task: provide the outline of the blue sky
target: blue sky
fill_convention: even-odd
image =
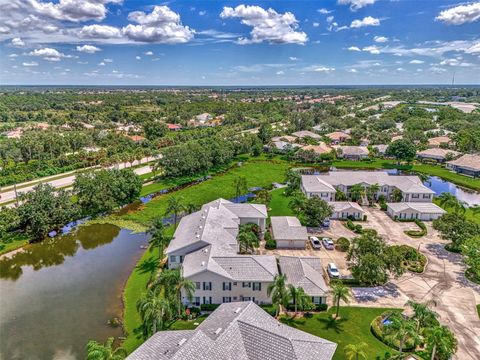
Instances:
[[[480,84],[480,1],[468,2],[433,0],[379,0],[215,1],[171,1],[167,2],[136,0],[0,0],[0,84],[8,84],[185,85],[314,85],[361,84],[450,84],[455,73],[456,83]]]

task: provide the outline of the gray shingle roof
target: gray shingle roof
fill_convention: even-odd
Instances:
[[[334,146],[334,148],[339,149],[341,149],[342,153],[342,155],[346,155],[355,156],[353,155],[365,156],[369,154],[369,151],[367,147],[361,146]]]
[[[335,193],[337,191],[336,190],[332,185],[325,181],[314,175],[302,175],[301,178],[302,183],[304,188],[309,192],[331,192]]]
[[[455,160],[447,162],[448,164],[476,171],[480,171],[480,154],[466,154]]]
[[[328,292],[328,288],[323,277],[323,270],[320,259],[316,257],[305,257],[281,256],[279,259],[279,264],[282,274],[286,275],[288,283],[293,285],[296,287],[302,287],[307,294],[311,296],[326,296]]]
[[[440,159],[444,159],[450,154],[453,158],[458,156],[462,153],[452,150],[448,149],[436,148],[431,148],[418,152],[417,151],[417,156],[429,158]]]
[[[271,216],[271,225],[274,239],[278,239],[299,240],[306,241],[308,238],[307,231],[306,227],[302,226],[298,218],[291,216]]]
[[[157,333],[127,358],[131,360],[170,359],[175,360],[267,360],[275,359],[283,360],[331,360],[336,349],[337,344],[290,327],[280,323],[252,302],[238,302],[234,303],[223,304],[216,310],[195,330],[176,335],[177,331],[166,331]],[[151,357],[153,353],[158,353],[158,357]]]
[[[334,212],[339,212],[347,210],[352,209],[352,208],[362,213],[364,212],[364,211],[358,203],[352,202],[343,201],[340,201],[336,202],[329,202],[328,204],[332,206],[333,206]]]
[[[301,138],[308,137],[310,137],[314,139],[320,139],[321,137],[321,136],[317,134],[307,130],[302,130],[292,133],[291,135]]]
[[[401,202],[399,203],[387,203],[387,207],[390,208],[396,212],[403,211],[410,209],[417,212],[422,213],[426,213],[443,214],[447,212],[440,207],[433,203],[423,202]]]

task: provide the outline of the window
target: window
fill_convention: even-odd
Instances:
[[[261,283],[259,282],[254,282],[253,285],[253,291],[261,291]]]
[[[201,287],[201,283],[199,282],[195,282],[195,287],[198,291]]]
[[[243,282],[242,285],[243,288],[248,288],[246,287],[250,288],[251,287],[251,283],[249,282]]]
[[[212,304],[212,297],[205,297],[204,295],[203,300],[203,304]]]
[[[423,198],[426,199],[428,199],[432,196],[429,194],[423,194]]]
[[[210,282],[203,282],[203,290],[210,291],[212,290],[212,283]]]
[[[223,297],[223,303],[230,303],[231,301],[231,297]]]
[[[419,194],[411,194],[411,198],[419,198]]]
[[[251,299],[251,297],[241,297],[241,301],[250,301]]]
[[[183,263],[183,256],[179,256],[179,262],[182,263]]]
[[[176,256],[175,255],[171,255],[170,258],[170,262],[176,262]]]
[[[236,286],[237,286],[237,282],[233,282],[233,285]]]
[[[223,282],[223,290],[226,291],[231,291],[231,283],[229,282]]]
[[[200,307],[200,297],[195,297],[194,300],[194,305],[198,307],[199,305]]]

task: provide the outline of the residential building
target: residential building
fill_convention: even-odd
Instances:
[[[293,150],[293,149],[301,147],[301,145],[284,141],[272,141],[267,148],[275,150],[282,152],[287,152]]]
[[[128,138],[132,140],[132,141],[136,143],[140,143],[144,141],[145,141],[145,137],[138,135],[127,135]]]
[[[306,227],[302,226],[298,218],[291,216],[273,216],[270,218],[271,222],[271,227],[273,238],[276,242],[277,248],[288,248],[305,249],[305,245],[308,240],[307,230]]]
[[[307,151],[312,151],[319,155],[327,153],[330,153],[332,150],[332,148],[324,143],[325,142],[319,142],[319,144],[317,145],[307,145],[302,147],[302,150]]]
[[[330,139],[331,143],[332,144],[336,145],[344,142],[347,140],[351,139],[351,136],[344,132],[337,131],[324,135]]]
[[[295,142],[295,141],[297,138],[293,136],[287,135],[283,135],[281,136],[276,136],[271,138],[271,141],[282,141],[291,143]]]
[[[386,154],[386,151],[388,147],[389,146],[384,144],[381,144],[377,145],[373,145],[372,147],[377,150],[378,154],[383,156],[384,155]]]
[[[178,131],[182,129],[182,126],[178,124],[174,124],[168,123],[167,126],[170,131]]]
[[[310,298],[314,304],[326,304],[329,291],[323,276],[323,269],[320,258],[316,257],[279,256],[279,263],[282,273],[286,276],[288,284],[292,284],[296,288],[301,287]]]
[[[461,174],[476,177],[480,177],[480,154],[466,154],[455,160],[446,162],[446,166],[447,168]]]
[[[353,185],[359,184],[366,188],[375,184],[379,186],[379,190],[375,196],[377,198],[382,195],[387,199],[391,199],[395,189],[401,190],[402,196],[402,202],[431,202],[433,198],[434,192],[423,184],[421,180],[416,176],[408,176],[390,175],[386,172],[380,171],[333,171],[325,174],[315,175],[302,175],[301,189],[308,198],[315,195],[326,201],[335,201],[335,194],[337,190],[341,191],[348,196]]]
[[[328,203],[333,207],[333,212],[330,218],[333,219],[340,219],[344,220],[348,218],[353,218],[357,220],[362,220],[364,215],[364,211],[363,211],[362,207],[355,202],[341,201],[336,201]]]
[[[360,160],[368,158],[369,154],[369,151],[367,147],[363,146],[337,146],[339,145],[333,147],[337,150],[337,157],[350,160]]]
[[[435,220],[447,212],[441,208],[434,203],[404,202],[398,203],[387,203],[387,213],[390,217],[394,218],[403,219],[413,219],[424,220],[428,221],[431,220]]]
[[[306,130],[301,130],[303,131],[298,131],[291,134],[291,135],[296,137],[299,138],[304,138],[309,137],[313,139],[317,140],[321,139],[321,136],[313,132]]]
[[[428,145],[431,147],[439,147],[443,145],[447,145],[451,143],[452,140],[447,136],[437,136],[439,137],[435,137],[428,139]]]
[[[280,323],[254,303],[250,302],[237,302],[233,303],[223,304],[218,308],[194,330],[161,331],[156,333],[129,356],[127,360],[223,360],[227,359],[246,360],[264,360],[268,359],[291,360],[332,360],[337,344]]]
[[[448,159],[452,159],[456,158],[461,155],[461,153],[453,150],[438,148],[431,148],[421,151],[417,152],[417,157],[422,160],[428,160],[435,161],[441,163],[445,162]]]

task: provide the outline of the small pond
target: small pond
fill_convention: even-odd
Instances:
[[[118,337],[123,335],[121,327],[113,328],[107,325],[108,320],[122,315],[122,302],[121,297],[124,284],[143,251],[141,247],[148,243],[146,234],[135,234],[112,225],[101,225],[82,226],[69,234],[27,246],[24,250],[11,255],[4,256],[0,261],[0,359],[11,360],[79,360],[85,358],[85,344],[92,339],[103,342],[110,336]]]

